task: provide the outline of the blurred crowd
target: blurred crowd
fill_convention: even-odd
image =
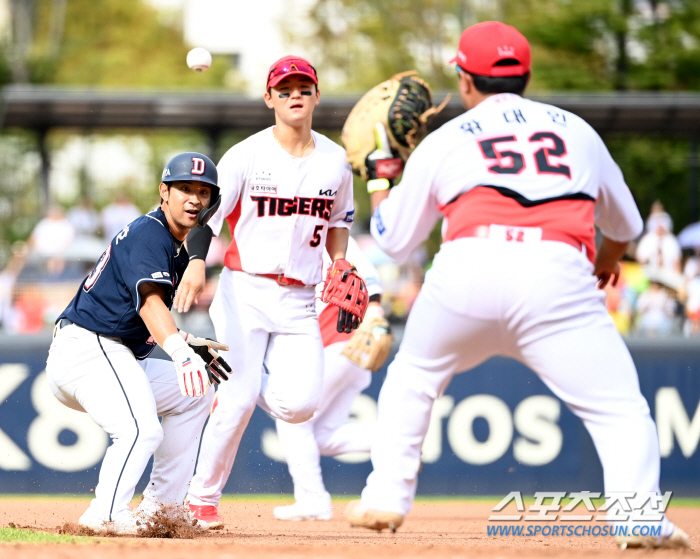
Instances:
[[[27,241],[15,243],[11,248],[9,260],[0,271],[0,331],[19,334],[34,334],[52,326],[59,314],[73,297],[79,284],[90,271],[110,240],[126,225],[142,213],[122,192],[99,213],[88,199],[66,212],[55,204],[49,208],[45,217],[37,223]]]
[[[58,206],[51,206],[45,217],[38,222],[26,242],[18,242],[13,245],[9,259],[0,270],[0,332],[15,334],[37,334],[50,329],[60,313],[73,297],[80,283],[90,271],[110,241],[126,225],[143,213],[123,192],[113,202],[98,212],[88,199],[66,211]],[[356,239],[379,270],[385,289],[384,305],[387,314],[394,323],[404,322],[423,281],[423,272],[428,262],[428,253],[424,250],[417,251],[407,264],[399,266],[378,249],[369,234],[360,234]],[[219,274],[228,244],[227,239],[214,237],[207,259],[207,288],[192,311],[186,315],[176,316],[176,320],[181,327],[207,335],[213,335],[208,309],[216,289]]]
[[[11,256],[0,272],[0,331],[17,334],[33,334],[51,328],[56,318],[74,295],[78,285],[90,271],[110,240],[126,225],[142,213],[123,192],[109,205],[98,212],[87,199],[66,212],[58,206],[52,206],[45,217],[38,222],[27,242],[18,242],[12,247]],[[646,220],[644,233],[630,248],[621,265],[621,276],[618,285],[606,287],[608,309],[622,335],[652,337],[700,336],[700,223],[688,226],[676,237],[671,217],[657,201]],[[423,248],[416,250],[406,263],[399,265],[381,251],[368,233],[353,231],[359,246],[377,268],[384,287],[383,306],[388,319],[400,330],[417,296],[430,261],[428,252]],[[181,327],[213,336],[207,310],[214,295],[227,244],[227,238],[214,238],[207,260],[207,289],[191,313],[176,318]]]
[[[608,309],[619,331],[625,335],[634,335],[643,337],[694,336],[700,335],[700,223],[690,225],[681,231],[678,236],[674,235],[673,221],[658,200],[653,205],[645,224],[644,232],[636,243],[631,244],[627,254],[621,265],[621,275],[617,286],[606,288]]]

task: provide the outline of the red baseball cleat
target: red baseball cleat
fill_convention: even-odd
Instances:
[[[189,503],[188,504],[194,518],[207,523],[210,529],[215,530],[223,528],[224,524],[223,518],[218,515],[217,507],[210,505],[196,505]]]

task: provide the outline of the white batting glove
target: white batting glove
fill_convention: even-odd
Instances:
[[[191,348],[179,334],[173,334],[166,339],[163,345],[163,349],[171,356],[176,370],[176,374],[181,393],[186,396],[195,397],[200,397],[206,395],[210,385],[209,376],[207,373],[205,364],[201,357]]]
[[[194,352],[203,359],[205,363],[210,383],[219,385],[223,381],[228,380],[228,375],[233,371],[224,358],[219,355],[216,350],[228,351],[229,347],[210,338],[203,338],[194,336],[183,331],[179,330],[180,335]]]
[[[188,345],[193,346],[205,346],[212,350],[228,351],[230,347],[217,341],[212,339],[206,338],[197,337],[181,330],[179,330],[179,334],[185,341]]]

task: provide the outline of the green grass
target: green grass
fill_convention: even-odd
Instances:
[[[670,506],[680,506],[687,507],[700,508],[700,498],[672,498]]]
[[[30,529],[7,527],[0,527],[0,542],[21,543],[75,543],[93,541],[91,538],[79,536],[63,535],[54,534]]]

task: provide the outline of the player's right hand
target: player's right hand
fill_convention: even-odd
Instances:
[[[613,288],[617,285],[621,272],[620,263],[616,262],[613,267],[609,267],[605,268],[599,265],[597,265],[593,273],[598,279],[597,288],[602,290],[610,283]]]
[[[194,259],[189,262],[179,286],[174,299],[174,307],[181,313],[189,311],[192,304],[198,302],[205,286],[205,261],[200,259]]]
[[[175,366],[178,381],[181,393],[186,396],[195,397],[200,397],[207,394],[210,384],[209,376],[207,372],[205,363],[200,356],[195,353],[193,349],[188,347],[178,349],[173,353],[171,357]]]

